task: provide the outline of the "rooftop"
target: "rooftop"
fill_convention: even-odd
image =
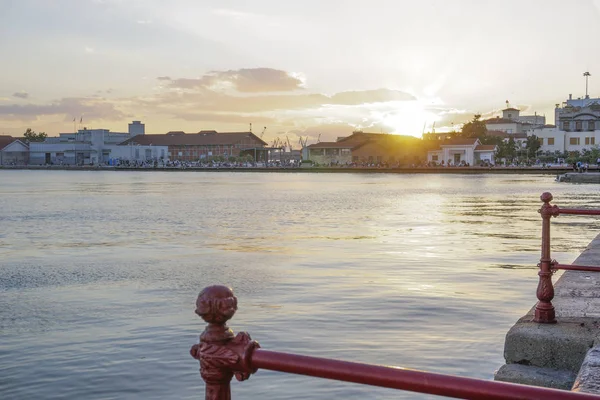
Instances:
[[[479,140],[476,138],[452,138],[454,139],[449,139],[445,140],[440,143],[441,146],[460,146],[475,145],[475,143]]]
[[[495,150],[497,146],[495,145],[478,145],[475,149],[475,151],[491,151]]]
[[[516,123],[518,122],[510,119],[498,117],[494,117],[496,118],[491,118],[483,121],[484,123],[489,124],[503,124],[512,123]]]
[[[0,150],[1,150],[10,144],[19,139],[8,135],[0,135]]]
[[[165,134],[154,134],[138,135],[121,143],[121,145],[147,145],[168,146],[187,145],[191,146],[214,145],[234,145],[246,138],[251,138],[258,143],[266,146],[268,144],[251,132],[224,132],[218,133],[215,131],[202,131],[198,133],[192,133],[188,134],[181,131],[172,131]]]

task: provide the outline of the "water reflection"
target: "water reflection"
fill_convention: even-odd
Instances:
[[[142,173],[130,172],[0,171],[0,341],[0,374],[7,383],[0,387],[1,398],[131,399],[196,398],[202,387],[196,365],[186,353],[203,327],[193,312],[194,298],[202,287],[219,282],[233,286],[241,306],[231,325],[236,330],[249,330],[264,348],[487,378],[502,364],[503,339],[509,327],[534,304],[541,229],[539,194],[550,190],[559,206],[592,206],[600,202],[591,186],[561,186],[547,176],[522,176],[204,173]],[[411,394],[263,372],[241,385],[234,385],[234,397],[292,399],[303,398],[417,398]],[[553,256],[563,262],[571,262],[600,229],[599,221],[591,217],[560,217],[552,220]]]

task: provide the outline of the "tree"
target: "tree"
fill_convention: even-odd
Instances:
[[[27,129],[23,136],[28,142],[42,142],[47,138],[47,134],[44,132],[37,133],[30,128],[27,128]]]
[[[485,122],[481,120],[481,114],[476,114],[471,121],[464,124],[460,133],[459,137],[470,138],[484,138],[487,134],[487,130]]]
[[[488,145],[495,145],[499,147],[502,145],[503,141],[502,137],[496,136],[486,136],[479,138],[481,143],[481,144]]]
[[[498,146],[496,154],[496,159],[504,158],[508,162],[512,162],[516,158],[517,154],[517,144],[512,136],[506,141],[502,141]]]
[[[536,135],[532,135],[527,138],[526,145],[527,157],[533,159],[537,158],[537,153],[539,150],[541,146],[540,140]]]
[[[514,137],[511,136],[508,141],[506,145],[506,154],[508,159],[512,162],[517,156],[517,152],[518,144],[515,142]]]

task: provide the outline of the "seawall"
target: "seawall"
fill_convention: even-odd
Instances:
[[[600,172],[588,172],[584,173],[572,172],[568,172],[558,176],[558,182],[579,183],[600,183]]]
[[[287,173],[376,173],[409,174],[537,174],[552,175],[557,176],[573,170],[569,167],[554,167],[550,168],[532,167],[496,167],[492,168],[478,167],[421,167],[387,168],[347,167],[306,167],[296,168],[274,167],[265,168],[261,167],[223,167],[215,168],[193,167],[184,168],[172,167],[144,168],[130,168],[126,167],[98,166],[0,166],[0,170],[53,170],[76,171],[129,171],[150,172],[154,171],[177,172],[254,172]]]
[[[535,306],[510,329],[505,340],[504,356],[506,363],[495,373],[495,380],[600,394],[600,272],[565,271],[555,284],[555,296],[553,302],[556,312],[557,324],[541,324],[533,322]],[[580,265],[600,266],[600,236],[599,234],[573,263]]]

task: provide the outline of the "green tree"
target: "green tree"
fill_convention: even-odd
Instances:
[[[566,161],[567,164],[572,164],[578,161],[580,161],[581,157],[581,153],[578,151],[570,151],[569,153],[568,151],[568,156],[565,161]]]
[[[591,164],[593,163],[595,164],[600,157],[600,148],[596,145],[589,149],[587,149],[583,150],[581,155],[582,157],[582,161],[584,161]]]
[[[27,128],[27,129],[23,135],[27,142],[42,142],[47,138],[47,134],[44,132],[37,133],[30,128]]]
[[[527,138],[526,145],[527,158],[534,159],[537,157],[537,153],[539,150],[541,146],[540,140],[536,135],[532,135]]]
[[[460,133],[460,137],[469,138],[484,138],[487,134],[487,130],[485,122],[481,120],[481,114],[476,114],[471,121],[464,124]]]
[[[504,158],[508,162],[513,162],[517,155],[517,144],[512,136],[506,141],[502,141],[498,146],[496,154],[496,159]]]
[[[502,145],[503,141],[504,140],[500,137],[496,136],[486,136],[479,138],[481,143],[481,144],[488,145],[495,145],[499,147]]]

